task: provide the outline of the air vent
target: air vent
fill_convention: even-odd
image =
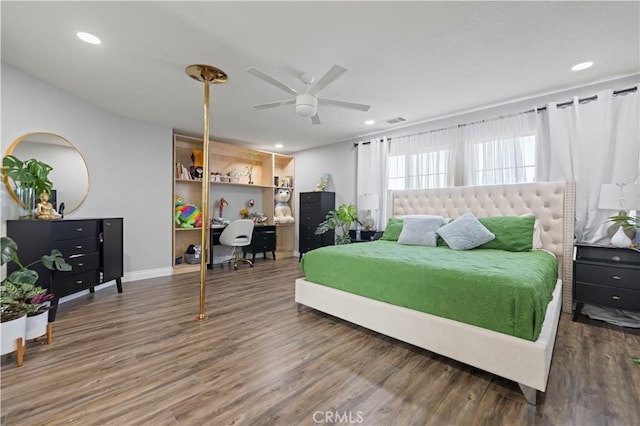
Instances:
[[[393,118],[385,120],[386,123],[390,124],[394,124],[407,121],[408,120],[402,117],[396,117],[394,118]]]

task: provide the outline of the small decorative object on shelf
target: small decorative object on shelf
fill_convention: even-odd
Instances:
[[[228,202],[222,197],[221,197],[218,202],[219,215],[219,219],[223,217],[223,208],[228,206]]]
[[[327,189],[330,175],[329,173],[324,173],[320,178],[319,182],[316,186],[316,187],[315,191],[322,192],[320,191],[325,191]]]
[[[252,151],[249,154],[250,164],[246,166],[245,167],[245,171],[248,178],[248,182],[249,184],[253,184],[253,180],[252,179],[254,168],[257,163],[257,160],[258,152]]]
[[[244,208],[240,210],[240,214],[241,218],[246,219],[250,218],[249,217],[250,212],[249,211],[247,208]]]
[[[632,243],[632,241],[625,233],[623,226],[619,226],[619,227],[615,234],[611,238],[611,244],[615,247],[621,247],[619,248],[629,247]]]

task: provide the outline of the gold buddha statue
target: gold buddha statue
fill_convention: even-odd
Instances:
[[[36,215],[37,219],[42,220],[54,220],[61,219],[61,216],[57,214],[52,205],[49,201],[49,194],[44,190],[39,197],[40,201],[36,207]]]

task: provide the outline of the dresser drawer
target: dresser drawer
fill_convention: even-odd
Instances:
[[[320,203],[323,195],[322,192],[306,192],[304,193],[300,193],[300,204],[307,203]]]
[[[92,271],[87,271],[80,273],[56,278],[52,291],[56,297],[63,297],[77,292],[82,291],[99,284],[99,270],[94,270]]]
[[[98,220],[83,220],[81,221],[64,221],[56,222],[52,229],[52,240],[64,240],[82,238],[94,237],[99,234]]]
[[[99,242],[95,235],[88,238],[73,239],[67,240],[59,240],[53,242],[53,247],[59,250],[65,258],[79,254],[87,254],[97,252],[99,251]]]
[[[623,309],[627,309],[636,311],[640,311],[640,291],[631,290],[622,288],[617,288],[592,284],[587,284],[576,281],[575,290],[575,299],[581,302],[591,303]]]
[[[580,282],[632,289],[636,290],[640,290],[640,269],[626,268],[620,266],[614,267],[581,263],[576,263],[575,274],[575,280]]]
[[[640,266],[640,253],[629,249],[615,249],[606,247],[588,246],[579,246],[576,255],[576,260],[581,260],[608,263],[626,263],[638,266]]]
[[[100,264],[99,254],[98,252],[86,255],[77,255],[66,259],[67,263],[68,263],[72,266],[72,270],[67,272],[56,272],[56,277],[59,274],[63,276],[76,274],[84,272],[88,270],[99,270]]]

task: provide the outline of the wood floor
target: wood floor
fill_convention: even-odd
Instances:
[[[640,333],[584,319],[576,323],[563,313],[560,323],[547,392],[539,397],[539,406],[529,406],[515,384],[471,367],[366,330],[309,309],[298,312],[294,301],[294,279],[301,276],[296,258],[275,261],[259,259],[253,269],[243,264],[238,271],[217,268],[208,274],[207,291],[207,321],[197,322],[199,283],[197,273],[125,283],[123,295],[110,287],[60,306],[54,328],[53,345],[30,341],[23,367],[16,367],[14,357],[2,357],[1,425],[279,425],[350,424],[379,425],[538,425],[640,425],[640,369],[630,358],[640,356]]]

